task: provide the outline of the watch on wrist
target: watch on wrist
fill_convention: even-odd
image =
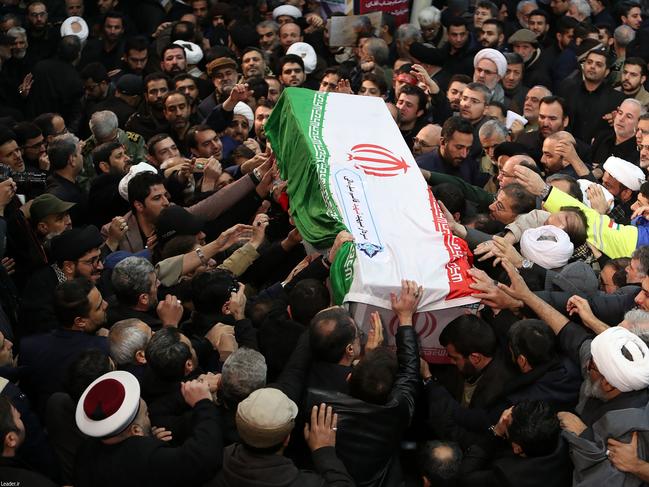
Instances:
[[[539,196],[540,196],[542,200],[548,199],[547,198],[552,188],[552,186],[547,184],[546,184]]]
[[[531,269],[533,266],[533,262],[527,259],[524,259],[522,262],[522,268],[525,269]]]

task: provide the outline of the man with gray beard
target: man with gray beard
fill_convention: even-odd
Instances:
[[[638,444],[646,444],[649,438],[649,347],[639,336],[630,330],[646,332],[649,322],[642,298],[635,301],[642,308],[639,312],[628,313],[620,326],[606,327],[603,323],[598,326],[599,334],[593,338],[587,329],[575,323],[530,291],[523,279],[511,264],[504,263],[512,285],[500,287],[510,296],[521,301],[552,328],[557,337],[561,350],[580,366],[585,380],[582,386],[576,411],[578,415],[568,412],[558,412],[564,439],[569,443],[574,468],[573,485],[601,485],[605,482],[613,485],[638,486],[649,480],[649,463],[645,461],[647,455],[644,449],[638,450]],[[576,313],[583,317],[588,315],[587,301],[574,295],[569,301],[567,309],[570,314]],[[640,295],[645,295],[644,285]]]

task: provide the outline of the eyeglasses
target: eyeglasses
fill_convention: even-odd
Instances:
[[[429,144],[422,139],[420,139],[416,137],[413,138],[413,143],[418,145],[423,148],[436,148],[440,146],[437,144]]]
[[[46,145],[45,139],[30,145],[27,145],[23,146],[23,149],[37,149],[45,145]]]
[[[488,70],[478,67],[475,68],[476,73],[480,74],[484,74],[485,76],[496,75],[497,73],[497,72],[489,70]]]
[[[89,266],[96,267],[102,264],[100,256],[93,257],[95,258],[84,260],[79,260],[76,262],[84,264]]]

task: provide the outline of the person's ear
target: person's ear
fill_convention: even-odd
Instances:
[[[105,174],[109,173],[110,169],[110,167],[109,163],[103,161],[99,163],[99,167],[101,171]]]
[[[527,360],[525,356],[523,355],[518,355],[515,360],[517,365],[521,371],[525,371],[526,367],[529,365]]]
[[[422,481],[423,487],[430,487],[431,485],[430,481],[424,476],[422,476]]]
[[[187,375],[194,371],[194,364],[192,360],[191,359],[187,359],[184,366],[185,375]]]
[[[470,353],[468,357],[469,360],[472,365],[477,366],[482,360],[484,356],[482,354],[474,352],[475,353]]]
[[[83,317],[75,317],[73,323],[75,327],[81,330],[83,330],[87,327],[88,323],[88,319]]]
[[[64,273],[64,274],[73,276],[76,272],[76,265],[74,261],[64,261],[61,269]]]
[[[145,307],[148,307],[150,300],[150,296],[146,293],[141,293],[138,297],[138,304],[139,304]]]
[[[514,442],[511,443],[513,453],[518,456],[520,456],[524,457],[526,455],[525,454],[521,446]]]
[[[289,317],[289,318],[293,319],[292,314],[292,310],[290,305],[287,305],[287,313]]]
[[[228,299],[223,305],[221,309],[222,314],[229,315],[230,313],[230,309],[229,305],[230,301]]]
[[[563,119],[563,128],[565,131],[565,128],[569,125],[570,121],[569,116],[567,115],[565,115]]]
[[[144,211],[144,207],[143,203],[138,201],[134,201],[133,205],[137,213],[138,212],[142,212]]]
[[[631,197],[632,199],[633,193],[631,189],[626,188],[621,191],[620,196],[622,197],[623,201],[628,201]]]
[[[418,110],[417,113],[417,118],[419,118],[424,114],[424,110]]]
[[[45,222],[41,221],[36,226],[37,232],[41,234],[46,235],[49,233],[49,228],[47,224]]]
[[[10,432],[6,434],[4,441],[4,446],[10,449],[14,449],[18,448],[19,439],[19,435],[14,431],[10,431]]]
[[[147,363],[146,359],[145,352],[144,350],[137,350],[135,354],[135,359],[136,363],[141,364],[143,364],[142,365]]]

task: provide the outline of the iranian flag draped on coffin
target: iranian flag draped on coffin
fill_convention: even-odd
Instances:
[[[424,312],[470,305],[477,302],[471,295],[466,243],[451,234],[448,225],[383,100],[379,98],[333,93],[322,93],[300,88],[286,88],[264,128],[277,159],[282,178],[287,181],[291,212],[297,227],[304,239],[318,249],[325,249],[331,246],[339,231],[348,230],[354,237],[354,243],[345,244],[332,264],[331,280],[335,303],[359,303],[390,310],[390,292],[399,292],[401,279],[415,280],[425,288],[419,310]]]

